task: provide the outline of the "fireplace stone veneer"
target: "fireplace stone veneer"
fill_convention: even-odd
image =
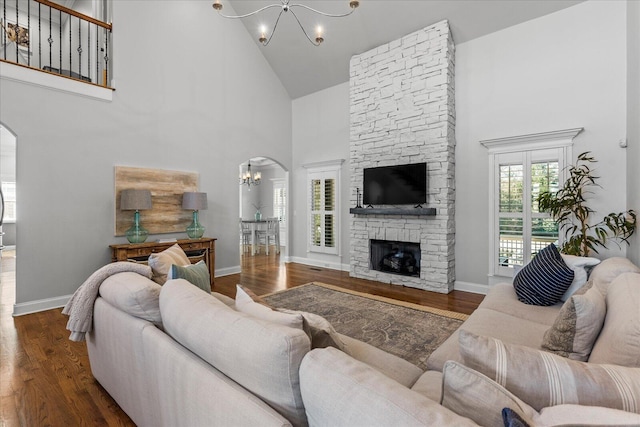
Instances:
[[[453,290],[455,275],[454,247],[455,243],[455,184],[454,165],[455,161],[454,46],[447,20],[443,21],[354,57],[350,64],[350,184],[351,206],[356,206],[356,188],[362,189],[364,168],[423,162],[427,162],[427,202],[424,208],[435,208],[436,215],[414,215],[413,206],[374,206],[382,209],[375,214],[352,210],[350,225],[350,276],[444,293]],[[370,269],[370,240],[387,240],[420,244],[420,277],[404,276]],[[384,208],[393,208],[394,215],[385,214]],[[397,209],[407,209],[407,215],[398,214]]]

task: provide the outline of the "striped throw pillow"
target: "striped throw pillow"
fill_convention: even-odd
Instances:
[[[634,368],[612,365],[588,363],[571,360],[548,352],[517,345],[508,344],[494,338],[478,336],[462,329],[459,334],[460,352],[465,365],[485,375],[504,387],[520,399],[538,411],[546,407],[564,404],[573,404],[611,408],[640,414],[640,368]]]
[[[208,293],[211,293],[211,286],[208,268],[204,261],[200,261],[193,265],[182,266],[172,265],[168,275],[168,280],[173,279],[184,279]]]
[[[525,304],[543,306],[549,306],[558,303],[563,295],[571,284],[574,278],[574,271],[566,265],[555,245],[551,244],[539,252],[528,264],[521,269],[515,277],[513,282],[516,294],[519,300]]]

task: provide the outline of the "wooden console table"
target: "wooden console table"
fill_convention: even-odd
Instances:
[[[214,283],[215,261],[215,244],[216,238],[201,238],[199,239],[187,239],[161,243],[157,242],[148,242],[137,244],[120,244],[110,245],[112,262],[132,260],[137,261],[146,261],[151,254],[161,252],[176,244],[177,243],[184,251],[193,264],[203,259],[208,267],[212,287]]]

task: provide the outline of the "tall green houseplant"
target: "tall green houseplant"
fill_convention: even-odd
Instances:
[[[566,254],[581,256],[588,256],[592,252],[598,253],[597,248],[606,248],[607,241],[612,240],[618,244],[623,241],[629,244],[628,240],[636,230],[636,212],[632,210],[618,213],[609,213],[599,223],[589,224],[590,217],[596,212],[587,205],[586,197],[592,193],[592,187],[601,187],[595,182],[599,177],[595,176],[589,165],[597,161],[588,152],[584,152],[578,156],[577,164],[569,168],[569,177],[560,190],[554,193],[547,191],[540,194],[537,199],[541,211],[550,213],[552,217],[564,232],[566,240],[560,251]]]

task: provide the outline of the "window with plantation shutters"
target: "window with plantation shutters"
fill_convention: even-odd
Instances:
[[[545,191],[556,192],[564,180],[564,171],[567,159],[571,157],[571,147],[575,136],[581,129],[570,130],[523,136],[482,142],[489,150],[490,216],[489,234],[490,244],[490,276],[498,276],[513,277],[515,269],[526,264],[541,250],[552,243],[559,244],[563,236],[559,235],[558,226],[548,213],[540,212],[537,202],[538,195]]]
[[[340,166],[339,165],[324,165],[316,167],[308,167],[308,204],[309,210],[308,233],[308,251],[313,252],[332,254],[339,254],[338,242],[339,236],[338,211]]]

